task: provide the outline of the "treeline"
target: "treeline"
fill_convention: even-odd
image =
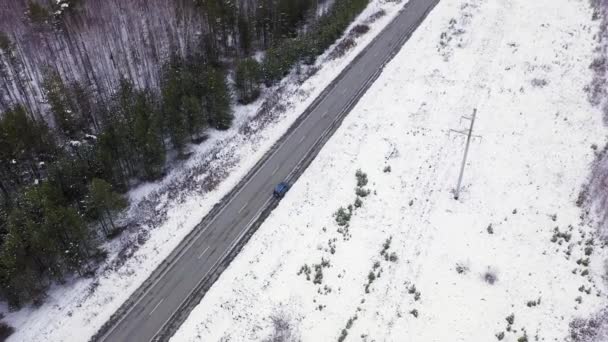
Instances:
[[[45,291],[52,282],[61,282],[72,274],[85,275],[94,271],[96,263],[106,257],[99,244],[121,232],[116,217],[128,204],[123,195],[133,184],[158,179],[165,174],[167,155],[185,156],[188,144],[203,141],[209,129],[227,130],[233,122],[232,95],[227,81],[230,70],[234,71],[236,98],[240,103],[249,103],[259,97],[261,84],[271,85],[281,79],[298,62],[310,63],[340,36],[352,19],[364,9],[369,0],[336,0],[324,17],[316,18],[317,0],[270,0],[231,2],[216,0],[197,0],[196,5],[209,23],[208,33],[201,35],[201,47],[186,57],[175,55],[163,66],[160,90],[137,89],[126,78],[109,98],[98,99],[86,85],[76,82],[66,83],[55,70],[46,70],[44,80],[45,97],[49,108],[48,122],[44,122],[21,106],[16,106],[0,115],[0,297],[14,307],[44,298]],[[260,63],[251,56],[257,50],[265,50],[265,56]],[[45,8],[37,8],[37,14],[45,16]]]
[[[250,58],[245,58],[238,63],[236,70],[236,84],[239,102],[248,103],[256,99],[259,93],[259,84],[262,80],[267,86],[274,84],[288,74],[291,69],[298,63],[313,64],[317,56],[322,53],[342,35],[344,31],[352,21],[368,4],[370,0],[336,0],[328,12],[312,23],[306,31],[296,36],[296,30],[287,31],[277,39],[273,41],[265,51],[265,56],[261,64]],[[263,30],[262,32],[273,32],[273,30]],[[294,16],[292,20],[299,18]]]
[[[294,38],[281,40],[277,44],[273,44],[267,51],[262,66],[262,71],[264,80],[267,85],[273,84],[287,74],[295,64],[301,61],[307,64],[313,63],[316,57],[322,53],[339,38],[347,27],[352,21],[368,4],[370,0],[336,0],[329,12],[316,21],[308,31]]]

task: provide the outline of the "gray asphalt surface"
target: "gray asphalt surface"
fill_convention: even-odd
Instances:
[[[251,171],[247,180],[225,204],[205,222],[197,227],[191,238],[184,240],[173,253],[173,258],[157,270],[149,284],[136,295],[122,313],[117,316],[98,340],[103,341],[126,341],[133,342],[154,340],[161,329],[168,324],[172,317],[200,284],[217,266],[245,233],[260,216],[263,209],[273,202],[272,193],[275,185],[285,180],[293,182],[298,175],[296,170],[301,169],[305,159],[314,157],[324,142],[340,124],[343,118],[377,77],[384,66],[396,53],[439,0],[410,0],[408,5],[323,93],[311,107],[270,153],[263,162]]]

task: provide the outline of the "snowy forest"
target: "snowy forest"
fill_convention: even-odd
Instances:
[[[245,104],[256,100],[262,88],[273,86],[299,63],[310,64],[342,34],[349,24],[368,4],[366,0],[0,0],[0,298],[14,308],[42,301],[49,286],[75,276],[85,276],[94,272],[97,264],[104,259],[103,242],[120,234],[117,215],[128,206],[125,193],[138,183],[163,178],[170,158],[187,158],[186,146],[204,142],[207,130],[231,128],[233,107],[237,102]]]

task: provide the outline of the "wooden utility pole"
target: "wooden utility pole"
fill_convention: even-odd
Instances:
[[[477,109],[475,108],[471,117],[461,117],[470,121],[470,126],[468,130],[461,131],[451,130],[458,133],[467,135],[467,139],[463,158],[458,179],[458,182],[454,194],[454,199],[458,200],[459,198],[461,185],[463,177],[464,170],[466,163],[469,148],[476,116]]]

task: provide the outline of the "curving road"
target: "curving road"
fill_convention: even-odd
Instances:
[[[210,213],[131,297],[93,339],[97,341],[138,341],[167,340],[185,319],[188,314],[238,251],[238,246],[242,245],[277,202],[272,196],[272,190],[277,183],[286,180],[292,184],[312,160],[343,119],[378,76],[385,65],[397,52],[439,0],[409,0],[408,5],[356,58],[323,92],[290,129],[249,173],[239,185]]]

